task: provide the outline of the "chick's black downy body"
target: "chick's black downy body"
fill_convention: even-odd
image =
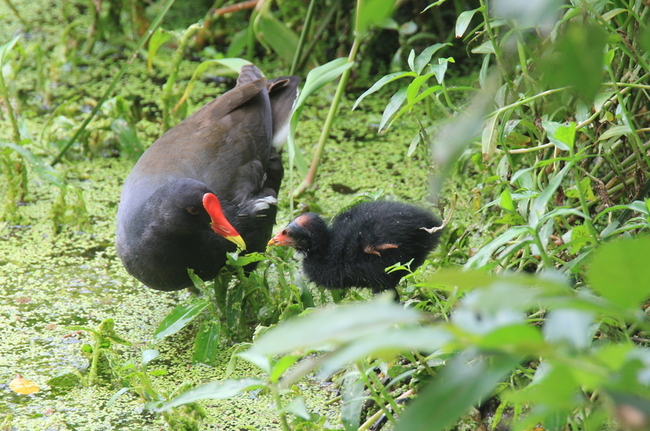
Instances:
[[[414,270],[422,264],[427,256],[439,242],[440,231],[434,228],[441,226],[440,221],[427,211],[418,207],[398,202],[387,201],[361,202],[333,218],[330,227],[318,214],[308,213],[298,216],[281,232],[272,239],[268,244],[294,246],[303,256],[303,271],[310,280],[323,287],[332,288],[367,287],[377,292],[387,289],[395,289],[401,278],[408,273],[404,269],[387,273],[384,269],[398,263],[406,264],[410,262],[410,269]]]

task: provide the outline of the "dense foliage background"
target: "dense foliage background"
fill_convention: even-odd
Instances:
[[[645,235],[649,221],[650,52],[649,6],[644,1],[556,0],[427,1],[360,0],[354,5],[339,0],[315,1],[200,2],[123,0],[65,1],[57,8],[38,10],[5,0],[0,54],[3,131],[0,147],[3,207],[0,231],[7,241],[34,223],[25,212],[39,186],[55,188],[48,217],[53,234],[66,235],[94,229],[75,165],[94,158],[136,159],[153,140],[232,82],[235,56],[265,65],[265,70],[302,75],[305,81],[285,154],[284,219],[308,208],[317,210],[333,200],[316,169],[322,160],[335,172],[337,158],[326,151],[329,140],[373,142],[398,133],[402,157],[388,161],[387,170],[427,162],[419,184],[429,183],[428,201],[448,223],[441,248],[400,286],[402,305],[381,296],[365,300],[363,292],[323,292],[304,283],[289,250],[232,259],[230,268],[213,284],[196,283],[206,296],[190,298],[169,313],[147,344],[138,347],[141,358],[127,366],[119,361],[120,345],[132,344],[117,333],[110,318],[97,326],[72,326],[88,334],[88,368],[47,383],[52,391],[77,386],[110,385],[115,394],[106,405],[131,392],[153,413],[162,415],[172,430],[206,428],[204,400],[235,397],[245,393],[265,393],[273,400],[281,429],[358,429],[435,430],[451,429],[580,430],[650,429],[650,357],[646,301],[650,292],[650,240]],[[155,344],[189,326],[196,333],[191,361],[214,364],[216,352],[237,341],[231,362],[246,360],[258,369],[243,379],[221,379],[168,392],[159,390],[149,364],[161,355]],[[300,389],[303,376],[331,379],[339,390],[336,419],[310,411]],[[360,144],[348,148],[346,157],[382,158]],[[381,195],[382,184],[375,184],[375,196],[339,197],[338,206]],[[247,278],[240,268],[254,258],[267,261]],[[1,429],[14,429],[11,413],[5,411]],[[337,123],[370,122],[359,129],[337,127]],[[355,194],[352,184],[336,185]],[[303,138],[320,134],[317,143]]]

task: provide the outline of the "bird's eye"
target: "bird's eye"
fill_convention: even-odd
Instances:
[[[191,206],[186,208],[189,214],[195,215],[199,214],[199,210],[195,207],[193,206]]]

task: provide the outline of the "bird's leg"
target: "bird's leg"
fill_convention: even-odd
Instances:
[[[380,251],[388,249],[393,249],[398,248],[398,245],[390,243],[385,243],[387,244],[383,244],[376,246],[369,245],[365,246],[363,251],[368,254],[374,254],[380,257],[381,257]]]

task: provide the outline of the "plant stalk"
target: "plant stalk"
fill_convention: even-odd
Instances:
[[[299,187],[293,193],[293,199],[298,197],[314,184],[319,162],[325,143],[327,140],[335,117],[338,111],[339,104],[342,97],[352,69],[347,69],[342,75],[340,79],[339,84],[329,111],[315,151],[309,171],[307,175]],[[360,39],[356,36],[348,58],[348,62],[354,62],[360,45]]]

